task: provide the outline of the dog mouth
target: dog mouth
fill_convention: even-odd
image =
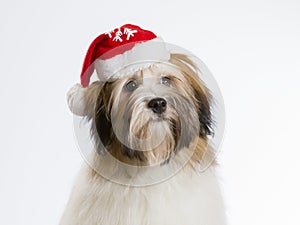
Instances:
[[[152,122],[160,122],[169,121],[169,119],[165,116],[167,115],[161,114],[157,115],[155,115],[153,119],[152,117],[150,120]]]

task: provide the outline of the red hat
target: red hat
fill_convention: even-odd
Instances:
[[[123,77],[129,74],[123,72],[118,74],[119,70],[129,65],[130,65],[130,73],[134,72],[143,68],[150,66],[153,62],[162,61],[168,61],[170,57],[170,53],[166,48],[165,43],[152,32],[131,24],[127,24],[108,32],[104,33],[98,36],[91,44],[88,49],[83,65],[81,75],[80,74],[81,85],[76,85],[68,92],[68,100],[69,106],[72,112],[78,115],[85,114],[82,112],[83,106],[83,96],[84,88],[88,86],[94,70],[96,70],[99,80],[103,81],[103,82],[115,80],[121,77]]]
[[[169,54],[164,45],[162,46],[161,40],[159,43],[157,36],[152,32],[131,24],[126,24],[109,32],[99,35],[90,45],[86,54],[80,78],[82,86],[85,87],[89,85],[90,78],[95,68],[100,78],[111,78],[113,75],[115,79],[114,73],[120,68],[138,61],[147,60],[169,60]],[[149,45],[149,41],[152,40],[150,47]],[[152,48],[154,44],[156,48]]]

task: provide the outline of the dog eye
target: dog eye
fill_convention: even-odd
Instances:
[[[165,86],[170,86],[171,84],[171,79],[168,77],[162,77],[161,80],[162,84],[167,85]]]
[[[135,90],[138,86],[138,84],[136,80],[133,80],[129,81],[126,85],[126,89],[131,92]]]

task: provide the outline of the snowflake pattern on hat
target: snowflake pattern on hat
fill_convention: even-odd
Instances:
[[[135,37],[134,36],[136,32],[137,34],[138,30],[133,29],[125,27],[124,28],[121,27],[116,29],[118,29],[116,32],[112,31],[104,33],[109,36],[108,37],[114,41],[119,42],[117,41],[122,42],[123,42],[124,37],[122,36],[126,35],[126,39],[127,41],[130,40],[131,37]],[[123,29],[123,32],[122,30]]]

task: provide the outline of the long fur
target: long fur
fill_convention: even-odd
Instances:
[[[179,225],[185,224],[222,225],[226,224],[225,212],[221,193],[215,168],[214,152],[208,142],[209,135],[213,135],[213,124],[211,112],[211,96],[208,90],[198,76],[199,70],[187,56],[179,54],[172,54],[169,65],[157,64],[137,72],[131,76],[104,85],[99,82],[92,83],[87,89],[85,97],[89,105],[90,112],[86,119],[92,120],[91,135],[95,141],[95,150],[90,159],[90,166],[83,165],[62,219],[60,225]],[[156,183],[139,187],[130,185],[146,181],[156,174],[159,178],[160,173],[169,172],[177,166],[184,163],[182,170],[177,171],[166,179]],[[167,110],[161,115],[154,114],[147,106],[147,102],[156,97],[161,97],[167,100]],[[99,175],[98,171],[103,171],[121,180],[126,181],[128,185],[117,183]],[[125,87],[129,80],[135,80],[140,83],[138,88],[132,92],[127,91]],[[201,172],[201,165],[204,161],[204,154],[209,155],[212,162],[209,169]],[[171,85],[164,85],[159,82],[163,76],[168,77]],[[132,167],[122,167],[119,161]],[[152,167],[157,169],[154,174],[151,170]]]

